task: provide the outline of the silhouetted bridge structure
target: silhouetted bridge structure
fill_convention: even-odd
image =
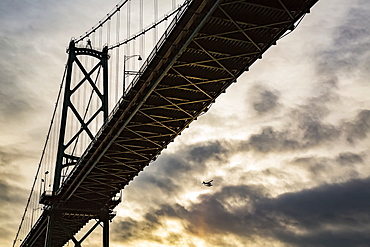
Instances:
[[[52,192],[45,191],[39,200],[44,205],[44,210],[27,235],[22,241],[21,246],[41,247],[46,246],[62,246],[72,239],[76,246],[81,246],[84,239],[101,223],[103,224],[103,247],[109,246],[109,222],[114,216],[113,209],[121,202],[116,196],[124,187],[159,155],[191,122],[208,109],[218,96],[226,90],[245,71],[257,60],[261,58],[263,53],[294,27],[318,0],[194,0],[188,2],[187,7],[178,13],[138,73],[135,82],[129,87],[112,112],[108,116],[107,109],[99,109],[105,112],[105,121],[81,157],[68,156],[62,149],[60,160],[64,160],[61,169],[67,165],[72,165],[73,169],[62,182],[60,171],[55,171],[54,188]],[[73,40],[69,47],[69,67],[78,62],[78,56],[89,54],[98,58],[104,71],[105,83],[108,77],[106,68],[109,57],[107,47],[100,51],[85,47],[78,47]],[[93,218],[98,222],[79,240],[74,236]],[[106,93],[101,93],[103,108],[107,97]],[[89,81],[89,72],[85,71],[85,81]],[[84,130],[88,133],[87,125],[81,123]]]

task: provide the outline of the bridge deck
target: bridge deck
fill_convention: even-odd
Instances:
[[[78,164],[71,175],[51,201],[54,212],[58,212],[59,219],[52,230],[53,246],[62,246],[90,220],[101,216],[100,212],[112,210],[118,203],[111,199],[160,154],[162,150],[194,120],[211,105],[218,96],[258,59],[272,45],[304,15],[318,0],[283,0],[279,1],[263,0],[194,0],[159,46],[157,52],[149,61],[139,79],[113,113],[104,127]],[[47,209],[23,242],[22,246],[44,247],[47,224]]]

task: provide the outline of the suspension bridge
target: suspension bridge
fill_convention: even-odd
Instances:
[[[102,246],[109,247],[109,224],[115,216],[113,209],[121,202],[120,192],[130,181],[159,156],[161,152],[193,121],[208,110],[217,97],[224,92],[244,72],[257,60],[262,58],[263,53],[280,39],[295,29],[317,0],[187,0],[180,2],[173,0],[126,0],[119,3],[93,27],[77,38],[71,40],[67,49],[68,56],[49,130],[28,201],[12,246],[52,247],[63,246],[72,241],[75,246],[81,246],[97,227],[102,227]],[[83,235],[78,240],[76,234],[83,229]],[[92,221],[87,230],[83,228]]]

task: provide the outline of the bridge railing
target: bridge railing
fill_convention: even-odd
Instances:
[[[186,7],[190,5],[190,3],[194,0],[186,0],[184,4],[184,8],[181,9],[175,16],[173,20],[163,34],[152,51],[149,55],[145,62],[143,64],[138,73],[127,88],[125,92],[125,94],[131,90],[131,89],[137,82],[140,78],[140,76],[147,68],[149,64],[150,64],[157,54],[158,50],[162,47],[168,36],[174,29],[181,18],[187,9]]]

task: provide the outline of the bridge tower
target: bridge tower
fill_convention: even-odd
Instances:
[[[94,231],[97,226],[103,224],[103,247],[109,247],[109,222],[114,216],[111,211],[103,210],[92,210],[79,208],[77,204],[74,209],[59,207],[56,205],[59,192],[62,181],[62,172],[65,168],[76,165],[80,157],[74,154],[73,144],[77,142],[83,132],[89,137],[89,141],[93,141],[95,135],[90,125],[99,117],[103,116],[103,122],[108,118],[108,47],[106,46],[100,51],[93,49],[89,40],[86,47],[77,47],[72,39],[67,50],[68,56],[64,94],[58,141],[56,164],[54,174],[54,179],[52,192],[45,191],[40,199],[40,203],[44,204],[48,217],[45,241],[45,247],[53,247],[53,242],[52,229],[58,226],[74,243],[76,247],[80,247],[82,242]],[[77,240],[73,235],[64,222],[62,214],[89,214],[98,221],[93,225],[81,239]],[[96,94],[100,103],[87,118],[83,113],[78,111],[75,100],[75,94],[87,83],[91,88],[91,95]],[[69,136],[66,135],[68,124],[68,118],[74,118],[81,127]],[[96,64],[88,69],[78,57],[86,56],[95,58]],[[73,69],[78,69],[83,75],[81,80],[73,83]],[[102,77],[102,87],[97,87],[97,81],[91,77],[95,73]]]

